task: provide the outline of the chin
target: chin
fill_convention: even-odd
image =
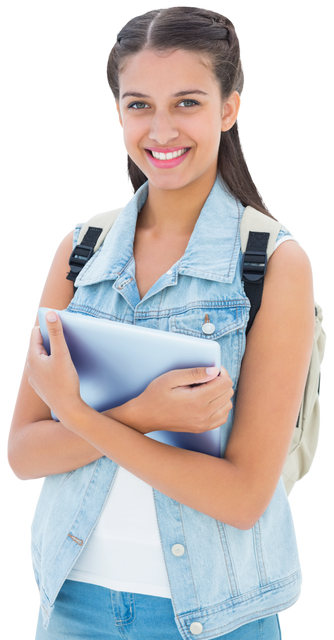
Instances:
[[[146,174],[150,185],[151,185],[157,189],[166,190],[174,190],[181,189],[187,186],[197,180],[201,176],[197,175],[189,176],[173,174],[158,175],[151,172],[148,170]]]

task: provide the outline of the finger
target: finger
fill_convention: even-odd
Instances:
[[[182,386],[188,386],[196,384],[200,384],[208,382],[214,379],[218,376],[220,372],[218,367],[202,367],[198,368],[194,368],[174,370],[165,375],[170,379],[170,384],[172,388],[176,388]]]
[[[207,384],[196,386],[190,389],[191,393],[197,396],[203,402],[211,403],[222,398],[225,394],[233,395],[233,384],[231,379],[229,375],[225,369],[222,369],[221,375],[208,381]]]
[[[50,343],[50,347],[51,355],[56,353],[61,354],[68,354],[68,348],[64,337],[62,324],[60,319],[56,312],[51,310],[46,313],[45,317]]]
[[[41,334],[40,329],[38,326],[34,326],[31,333],[30,344],[30,351],[31,351],[39,356],[42,355],[48,356],[43,344],[43,339]]]
[[[224,408],[228,403],[229,405],[234,393],[232,388],[230,388],[223,393],[216,397],[212,399],[209,403],[208,407],[210,411],[212,416],[218,411],[221,409],[224,410]]]

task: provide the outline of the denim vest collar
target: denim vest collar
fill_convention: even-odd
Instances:
[[[169,274],[175,282],[178,274],[190,276],[225,283],[233,282],[240,250],[239,227],[244,207],[229,193],[218,176],[197,221],[185,252],[181,259],[169,270]],[[119,215],[101,247],[82,270],[75,282],[75,287],[94,284],[107,280],[117,280],[127,266],[133,254],[133,245],[138,212],[142,209],[148,195],[148,181],[136,193]]]

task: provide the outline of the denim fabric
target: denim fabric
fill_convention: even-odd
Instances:
[[[136,284],[133,245],[137,214],[147,198],[148,184],[144,184],[122,211],[103,244],[76,279],[77,291],[68,308],[72,312],[215,340],[220,344],[222,365],[228,370],[236,392],[245,343],[245,333],[250,307],[241,279],[241,258],[239,228],[243,207],[217,179],[202,210],[183,257],[156,282],[141,301]],[[280,480],[272,500],[264,514],[252,529],[245,531],[234,528],[179,503],[158,491],[153,491],[163,551],[170,584],[175,621],[179,632],[184,639],[192,640],[191,626],[195,621],[204,627],[198,639],[207,640],[232,631],[244,624],[276,613],[292,605],[300,594],[301,576],[292,519],[284,486]],[[44,623],[46,628],[58,593],[86,543],[101,513],[113,484],[118,466],[111,460],[105,457],[73,472],[51,476],[45,479],[32,527],[32,549],[35,574],[40,590]],[[221,430],[221,456],[223,456],[233,423],[233,410]],[[215,327],[214,333],[208,336],[201,331],[206,315]],[[175,543],[181,543],[186,550],[182,556],[176,557],[171,550]],[[282,227],[280,237],[289,233]]]
[[[151,596],[113,591],[99,586],[66,580],[56,601],[54,612],[47,630],[43,629],[41,612],[39,618],[35,640],[174,640],[180,640],[181,636],[175,623],[172,605],[170,599]],[[273,615],[244,625],[233,631],[224,635],[216,636],[217,640],[280,640],[280,629],[277,615]]]

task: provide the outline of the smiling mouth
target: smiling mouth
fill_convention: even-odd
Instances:
[[[169,152],[165,153],[153,151],[149,149],[147,149],[147,150],[153,158],[157,159],[158,160],[170,160],[179,157],[183,155],[188,151],[191,149],[189,148],[184,148],[173,152]]]

